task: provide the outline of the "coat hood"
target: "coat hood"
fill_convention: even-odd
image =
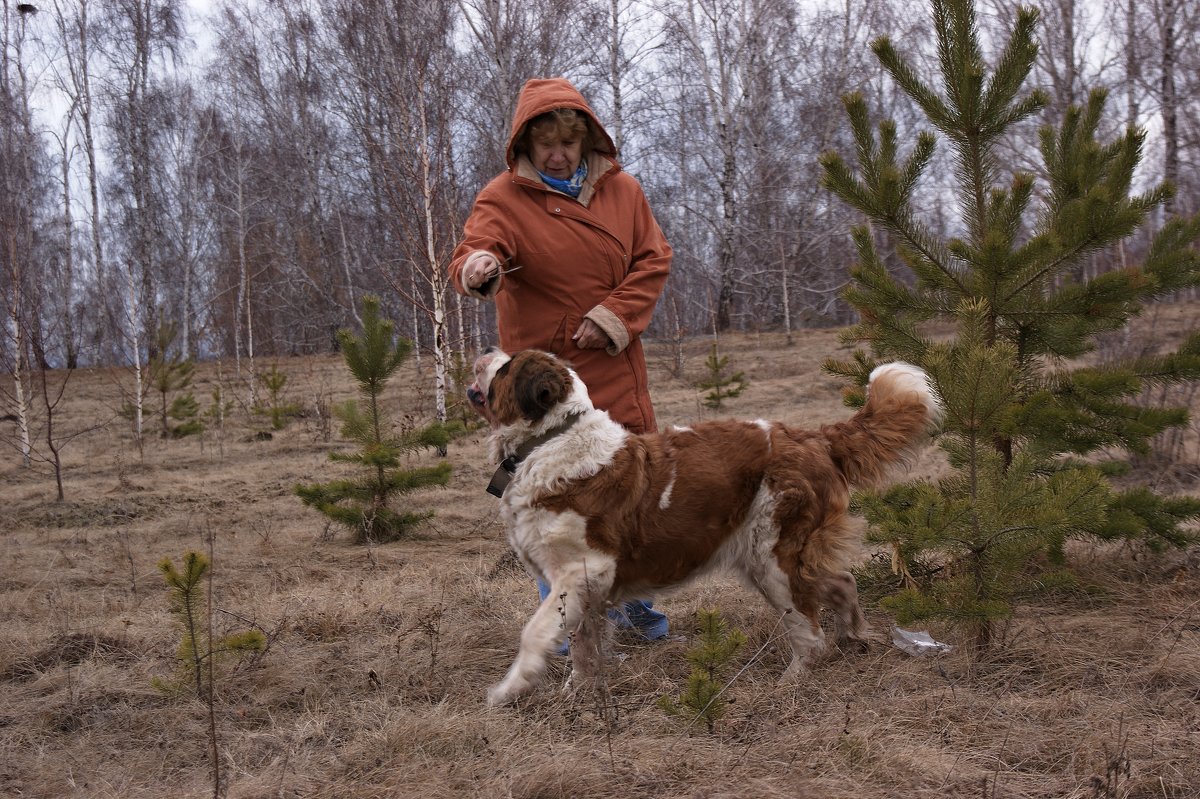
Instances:
[[[565,77],[564,78],[532,79],[526,82],[519,95],[513,118],[505,154],[505,159],[510,169],[515,169],[517,160],[515,145],[529,122],[538,116],[558,108],[572,108],[587,114],[596,137],[592,151],[606,156],[615,163],[617,154],[614,143],[581,93]]]

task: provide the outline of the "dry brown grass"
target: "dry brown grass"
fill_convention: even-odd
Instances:
[[[688,634],[698,608],[715,606],[750,638],[742,660],[762,651],[728,690],[733,706],[713,735],[664,715],[655,702],[687,679],[686,641],[645,646],[617,635],[615,646],[625,658],[606,667],[615,724],[606,728],[592,698],[560,695],[561,663],[542,689],[515,708],[486,709],[484,687],[502,675],[537,596],[532,581],[514,564],[484,486],[489,475],[481,433],[452,445],[453,483],[413,498],[439,512],[414,539],[367,549],[324,534],[324,521],[292,496],[291,485],[334,475],[318,420],[299,420],[267,442],[249,440],[264,424],[236,410],[221,456],[216,441],[148,442],[143,462],[119,422],[75,442],[66,451],[66,503],[56,504],[46,469],[24,470],[10,456],[0,468],[6,510],[0,525],[0,795],[51,797],[211,796],[206,707],[195,699],[158,693],[150,680],[171,675],[178,639],[155,562],[214,542],[217,627],[242,630],[252,621],[271,637],[264,656],[227,665],[218,681],[217,721],[227,793],[231,797],[939,797],[1195,797],[1200,784],[1200,551],[1161,555],[1078,547],[1073,560],[1096,590],[1090,597],[1025,605],[992,656],[973,660],[963,649],[935,660],[910,658],[885,643],[891,620],[868,607],[879,642],[864,656],[829,654],[799,687],[777,684],[787,655],[767,606],[727,580],[705,580],[661,601],[677,632]],[[838,383],[819,372],[821,359],[840,350],[835,331],[812,331],[785,348],[781,336],[738,337],[722,345],[752,384],[726,412],[814,425],[843,417]],[[337,358],[281,360],[292,400],[343,399],[351,389]],[[702,415],[696,391],[666,373],[672,354],[658,345],[650,347],[653,389],[662,424],[685,423]],[[119,371],[78,374],[65,421],[111,417]],[[395,411],[422,414],[429,401],[399,387],[415,379],[411,372],[390,392]],[[1191,437],[1181,469],[1185,489],[1196,491],[1197,444]],[[707,341],[688,342],[688,377],[700,378]],[[216,369],[205,365],[195,394],[204,406]],[[932,456],[915,467],[928,475],[940,468]],[[934,629],[936,638],[956,640],[952,630]]]

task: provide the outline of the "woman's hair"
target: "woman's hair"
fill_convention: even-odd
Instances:
[[[577,137],[581,139],[581,156],[586,159],[594,145],[592,131],[586,114],[575,109],[565,108],[558,108],[535,117],[529,122],[513,147],[517,153],[528,155],[532,149],[531,143],[534,139],[547,140]]]

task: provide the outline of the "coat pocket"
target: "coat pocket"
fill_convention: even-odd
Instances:
[[[572,325],[573,315],[565,315],[561,319],[553,336],[550,341],[549,348],[550,352],[557,355],[561,355],[565,354],[570,342],[570,338],[578,324]]]

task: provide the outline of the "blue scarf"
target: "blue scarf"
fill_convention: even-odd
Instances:
[[[546,185],[573,198],[578,199],[588,173],[586,159],[581,159],[580,164],[573,176],[568,180],[558,179],[538,171],[540,177]]]

